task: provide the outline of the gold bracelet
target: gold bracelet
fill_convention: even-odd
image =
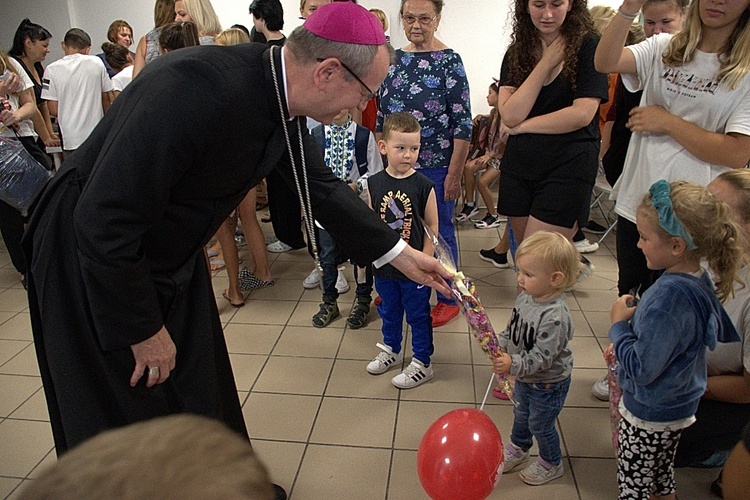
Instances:
[[[639,16],[640,10],[634,14],[629,14],[625,13],[622,9],[622,5],[618,10],[618,14],[624,18],[631,21],[635,19]]]

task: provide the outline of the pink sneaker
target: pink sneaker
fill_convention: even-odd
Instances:
[[[502,400],[509,400],[509,396],[499,387],[496,387],[492,389],[492,393],[495,398]]]

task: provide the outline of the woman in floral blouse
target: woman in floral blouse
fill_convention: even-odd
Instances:
[[[435,182],[439,216],[439,232],[449,245],[457,262],[457,248],[453,220],[455,200],[460,196],[463,166],[468,152],[472,123],[469,86],[461,56],[434,37],[440,22],[444,0],[402,0],[400,13],[408,43],[405,47],[396,50],[396,59],[380,89],[380,100],[376,128],[380,133],[385,116],[394,112],[408,111],[416,117],[422,126],[420,158],[414,167]],[[437,327],[446,323],[458,314],[458,306],[448,298],[438,295],[438,305],[432,310],[433,326]]]

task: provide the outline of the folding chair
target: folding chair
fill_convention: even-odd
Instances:
[[[608,234],[613,230],[617,224],[617,216],[613,212],[613,208],[607,207],[603,203],[612,192],[612,188],[606,178],[603,170],[600,166],[593,190],[593,198],[590,209],[598,208],[605,222],[606,230],[600,237],[597,242],[601,244]]]

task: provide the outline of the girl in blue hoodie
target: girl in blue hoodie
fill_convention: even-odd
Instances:
[[[609,332],[620,367],[618,380],[623,392],[619,408],[622,415],[618,431],[618,477],[619,499],[675,498],[673,462],[681,431],[695,421],[694,414],[706,386],[706,346],[712,350],[718,342],[738,341],[739,337],[719,302],[731,295],[736,272],[742,266],[743,254],[739,241],[740,231],[732,219],[728,207],[699,185],[682,181],[668,183],[661,179],[652,186],[637,210],[636,221],[640,238],[637,246],[644,252],[649,269],[666,271],[643,295],[637,307],[633,295],[624,295],[613,304],[610,314],[612,325]],[[700,265],[704,257],[717,278],[715,286]]]

